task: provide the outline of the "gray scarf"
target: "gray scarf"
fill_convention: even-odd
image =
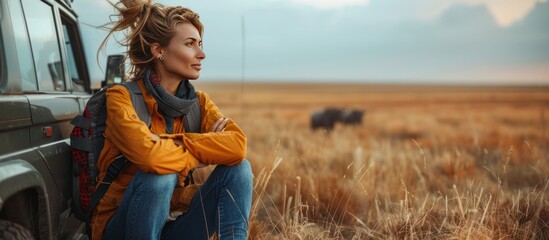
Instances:
[[[197,100],[197,96],[194,87],[188,79],[182,80],[177,89],[175,96],[167,92],[165,88],[161,86],[159,77],[149,68],[143,72],[142,79],[146,88],[154,97],[157,103],[159,111],[163,114],[166,125],[166,132],[170,134],[173,133],[173,128],[174,118],[187,116],[191,112],[193,105]],[[192,129],[191,132],[197,132],[196,129]]]

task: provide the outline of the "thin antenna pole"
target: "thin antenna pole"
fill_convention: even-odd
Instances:
[[[545,105],[547,104],[542,104],[541,110],[541,114],[540,118],[541,122],[541,143],[543,155],[543,159],[546,159],[547,157],[547,151],[546,138],[546,134],[545,115]]]
[[[243,112],[244,92],[245,71],[246,61],[246,40],[245,17],[241,15],[241,38],[242,42],[241,51],[242,49],[241,58],[241,72],[240,93],[240,118],[242,122],[243,120]]]

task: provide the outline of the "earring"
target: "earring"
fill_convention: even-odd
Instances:
[[[160,55],[159,58],[160,61],[163,61],[164,59],[163,55]]]

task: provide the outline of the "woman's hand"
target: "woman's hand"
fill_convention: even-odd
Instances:
[[[228,118],[221,117],[217,122],[216,120],[216,122],[212,127],[210,132],[222,132],[226,126],[227,122],[228,122]]]

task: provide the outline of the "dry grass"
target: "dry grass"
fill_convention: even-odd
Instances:
[[[251,219],[251,239],[549,239],[549,156],[549,88],[482,88],[418,87],[353,85],[247,84],[243,87],[237,84],[219,84],[197,83],[199,89],[207,91],[223,112],[237,121],[248,135],[248,157],[252,162],[255,178],[255,192]],[[340,106],[367,110],[363,125],[358,127],[338,126],[331,134],[310,131],[308,124],[309,113],[326,106]]]

